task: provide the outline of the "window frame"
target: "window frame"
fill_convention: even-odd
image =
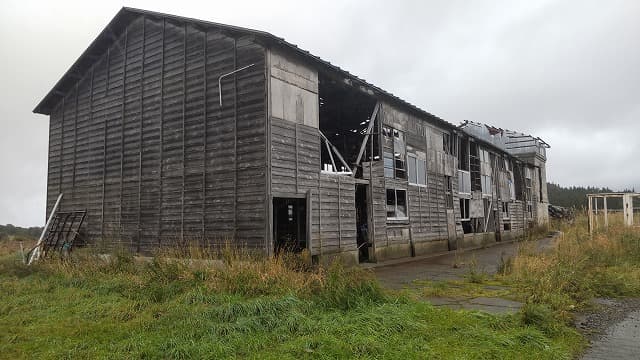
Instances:
[[[491,196],[493,192],[492,189],[492,176],[488,175],[481,175],[481,194],[484,196]],[[485,181],[488,181],[488,189],[485,189]],[[487,192],[484,191],[487,190]]]
[[[383,124],[382,131],[385,145],[383,145],[383,159],[388,158],[384,155],[390,154],[392,155],[393,165],[393,177],[389,176],[386,170],[391,168],[384,164],[385,169],[384,174],[385,178],[407,180],[408,176],[407,161],[407,155],[406,142],[404,132],[389,126]]]
[[[510,202],[504,202],[503,200],[502,204],[501,215],[502,220],[510,220],[509,203]]]
[[[452,176],[450,176],[444,175],[445,189],[445,204],[447,209],[454,209],[454,205],[453,188]]]
[[[412,153],[407,153],[407,180],[410,185],[422,187],[427,187],[427,172],[426,159],[422,159],[418,154]],[[411,165],[412,161],[415,161],[415,182],[411,177]],[[424,183],[420,183],[420,175],[423,175]],[[423,167],[422,171],[420,171],[420,163]]]
[[[408,193],[406,189],[400,188],[386,188],[386,219],[392,221],[407,221],[409,218],[409,214]],[[404,194],[404,205],[398,205],[398,193],[401,192]],[[398,209],[400,206],[404,206],[404,216],[398,216]],[[389,192],[393,192],[394,195],[393,200],[393,204],[389,204]],[[389,206],[393,206],[393,216],[389,216]]]
[[[466,198],[460,198],[459,201],[460,215],[461,221],[469,221],[471,220],[470,215],[470,199]]]

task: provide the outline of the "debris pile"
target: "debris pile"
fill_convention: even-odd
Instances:
[[[549,215],[551,218],[558,219],[573,219],[575,214],[573,208],[568,208],[549,204],[548,209]]]

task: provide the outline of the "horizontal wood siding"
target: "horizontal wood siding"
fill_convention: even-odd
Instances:
[[[131,22],[125,31],[82,77],[77,86],[62,98],[50,116],[50,129],[47,210],[49,214],[58,194],[64,192],[62,210],[89,210],[83,232],[87,242],[107,248],[121,246],[147,254],[159,246],[195,241],[218,245],[226,241],[234,241],[253,248],[264,248],[266,169],[265,144],[265,49],[248,38],[234,37],[215,28],[206,29],[164,19],[139,17]],[[219,104],[218,77],[249,64],[256,65],[222,80],[223,106]]]
[[[353,251],[357,250],[356,229],[355,188],[355,183],[352,177],[342,175],[320,174],[320,184],[318,192],[318,200],[313,202],[312,221],[315,229],[319,229],[318,233],[315,237],[314,242],[321,246],[320,250],[320,254],[328,254],[346,251]]]
[[[310,191],[311,201],[311,253],[315,255],[323,255],[356,250],[355,180],[350,176],[327,174],[320,174],[320,150],[321,142],[318,130],[312,127],[272,117],[271,122],[271,140],[272,192],[277,195],[286,196],[302,195]]]

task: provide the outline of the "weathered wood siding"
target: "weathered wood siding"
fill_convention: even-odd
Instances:
[[[276,118],[271,119],[271,138],[272,148],[271,152],[272,188],[272,193],[292,193],[297,194],[304,193],[308,190],[317,190],[321,165],[320,152],[320,137],[317,129],[307,126]]]
[[[447,224],[446,205],[444,176],[451,176],[453,188],[457,189],[456,159],[443,152],[443,130],[434,125],[432,120],[412,114],[383,102],[380,118],[382,123],[405,133],[407,153],[425,153],[427,173],[425,185],[420,186],[411,184],[406,180],[384,178],[382,161],[374,163],[374,195],[376,250],[381,258],[407,256],[410,244],[422,244],[440,240],[445,240],[449,237]],[[386,188],[407,189],[408,222],[386,220]],[[457,232],[462,233],[459,210],[455,212]],[[454,209],[457,208],[457,195],[454,190]],[[383,247],[397,247],[389,252]],[[421,245],[419,249],[429,249]]]
[[[271,124],[271,150],[271,192],[273,197],[311,196],[310,231],[311,240],[311,255],[326,255],[344,252],[355,252],[357,248],[356,239],[355,182],[350,176],[326,174],[321,174],[321,140],[318,128],[318,76],[316,71],[295,57],[271,49],[269,52]]]
[[[274,197],[298,196],[310,192],[311,200],[311,254],[316,255],[323,255],[346,251],[356,251],[355,180],[349,176],[326,174],[320,174],[320,137],[317,129],[307,126],[276,118],[271,118],[271,143],[272,193]]]
[[[51,209],[59,192],[65,193],[61,210],[87,209],[86,235],[89,242],[107,247],[122,246],[147,253],[160,245],[169,245],[184,241],[205,241],[211,244],[234,241],[253,247],[265,248],[266,157],[266,114],[265,49],[248,37],[233,36],[216,28],[204,28],[170,20],[140,16],[129,24],[127,28],[79,81],[77,87],[64,96],[51,114],[50,129],[47,212]],[[218,88],[218,79],[221,75],[250,64],[254,66],[222,80],[222,90]],[[219,91],[223,93],[223,107],[219,103]]]
[[[317,201],[313,201],[312,223],[318,231],[313,233],[313,243],[317,245],[317,254],[325,255],[348,251],[353,251],[357,250],[356,235],[355,185],[354,179],[350,176],[327,174],[321,174]]]

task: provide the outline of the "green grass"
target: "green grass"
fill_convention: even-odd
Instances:
[[[622,297],[640,297],[640,230],[621,226],[622,221],[613,214],[610,219],[612,225],[608,230],[601,228],[590,237],[585,216],[577,217],[574,222],[557,223],[552,226],[562,230],[563,234],[558,240],[555,249],[542,253],[536,252],[532,242],[521,242],[517,256],[499,264],[499,273],[491,276],[472,266],[463,280],[447,281],[424,281],[414,282],[414,289],[408,290],[418,298],[447,297],[458,299],[467,299],[477,297],[498,297],[524,302],[520,315],[523,324],[535,327],[551,338],[570,336],[574,313],[592,307],[591,299],[595,297],[615,298]],[[585,340],[579,339],[573,351],[578,351]]]
[[[575,223],[570,224],[564,223],[558,225],[565,234],[559,239],[556,250],[543,254],[536,254],[530,247],[524,246],[516,257],[504,264],[502,271],[497,278],[501,282],[512,287],[515,294],[528,303],[544,305],[553,310],[560,319],[570,320],[574,310],[589,307],[589,300],[595,297],[640,297],[640,230],[615,225],[608,230],[603,229],[589,236],[585,217],[578,217]]]
[[[544,309],[532,309],[530,314],[499,315],[437,308],[408,296],[383,291],[370,273],[360,269],[347,269],[336,263],[328,268],[308,269],[299,262],[280,258],[251,260],[228,257],[224,268],[203,262],[190,265],[157,257],[149,263],[137,262],[127,255],[117,255],[108,263],[89,255],[75,257],[73,261],[52,260],[30,267],[23,266],[14,252],[0,257],[0,354],[5,358],[269,358],[277,359],[326,358],[551,359],[571,358],[582,342],[575,331],[550,321]]]

